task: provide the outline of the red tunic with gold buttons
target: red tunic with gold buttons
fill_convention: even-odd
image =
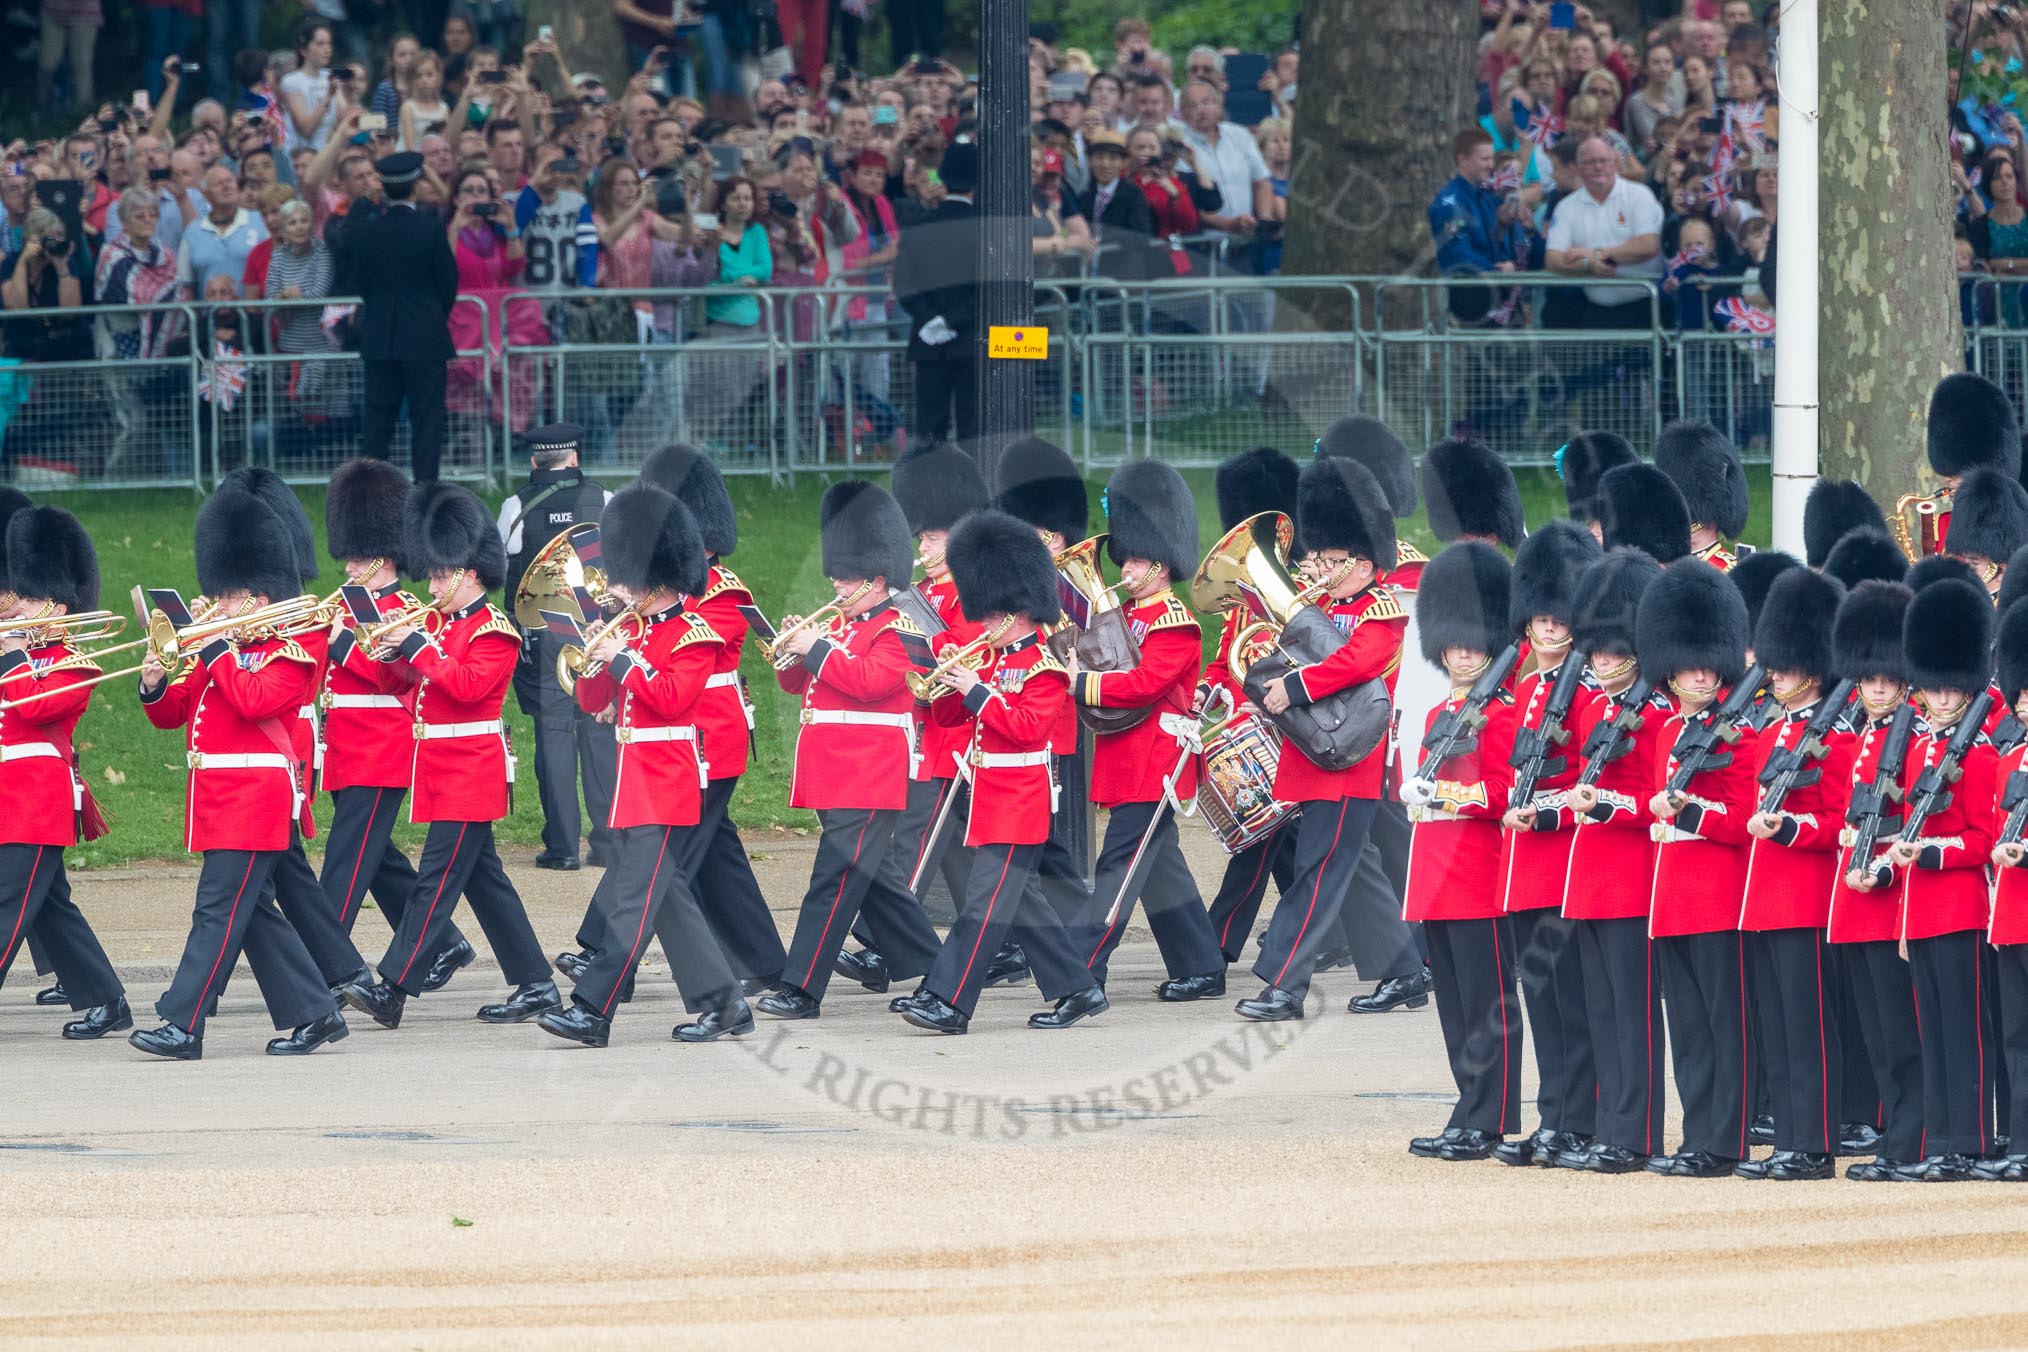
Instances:
[[[329,665],[329,631],[320,628],[298,636],[297,643],[316,662],[311,695],[296,712],[292,729],[292,738],[299,758],[305,768],[305,790],[299,814],[299,828],[306,839],[314,837],[317,772],[321,765],[321,749],[315,694],[324,685]]]
[[[68,846],[76,843],[84,789],[75,769],[74,729],[91,700],[93,688],[80,683],[100,673],[98,665],[63,642],[0,655],[0,700],[12,701],[43,692],[56,691],[15,708],[0,710],[0,844]]]
[[[1397,559],[1396,566],[1385,574],[1384,582],[1397,592],[1412,595],[1418,591],[1420,578],[1428,560],[1416,546],[1405,540],[1396,539]]]
[[[1737,564],[1739,556],[1734,550],[1728,549],[1722,538],[1701,549],[1694,551],[1696,557],[1710,564],[1722,572],[1729,573]]]
[[[971,805],[965,845],[1037,844],[1049,839],[1056,794],[1049,760],[1051,736],[1069,696],[1069,677],[1035,632],[997,651],[991,664],[980,673],[981,681],[963,700],[947,693],[931,703],[931,716],[945,729],[966,729],[970,738],[964,755],[971,772]]]
[[[1537,815],[1534,829],[1511,832],[1504,873],[1503,910],[1511,912],[1561,907],[1570,855],[1576,824],[1564,807],[1567,792],[1580,775],[1582,739],[1575,730],[1591,704],[1605,697],[1588,678],[1577,689],[1563,723],[1569,738],[1546,759],[1557,766],[1538,775],[1532,802],[1513,806],[1534,806]],[[1515,730],[1541,727],[1550,692],[1562,667],[1530,673],[1517,684]],[[1564,660],[1582,662],[1582,658],[1571,654]]]
[[[739,674],[740,661],[750,625],[737,607],[752,604],[752,594],[731,570],[716,562],[710,568],[705,589],[687,608],[701,619],[722,642],[714,652],[714,666],[694,714],[710,779],[726,779],[741,776],[748,767],[753,717]]]
[[[1402,917],[1407,921],[1493,919],[1502,913],[1501,881],[1504,848],[1501,822],[1514,776],[1510,762],[1518,708],[1504,689],[1486,706],[1487,720],[1470,749],[1409,773],[1435,782],[1435,796],[1428,804],[1410,805],[1407,813],[1414,826]],[[1446,702],[1431,711],[1424,732],[1425,737],[1443,714],[1460,710],[1470,689],[1454,688]]]
[[[915,755],[916,701],[906,682],[907,672],[921,668],[927,655],[921,635],[886,601],[849,622],[835,620],[800,663],[776,674],[783,690],[802,699],[789,806],[816,809],[897,810],[905,806]]]
[[[287,849],[307,792],[308,769],[295,742],[299,711],[312,698],[319,663],[297,639],[265,639],[237,647],[220,637],[204,645],[190,670],[142,698],[145,715],[159,729],[187,726],[186,848],[194,853],[212,850],[275,851]]]
[[[1998,755],[1982,733],[1962,762],[1962,775],[1950,789],[1950,803],[1930,815],[1917,842],[1922,849],[1915,866],[1899,871],[1902,896],[1900,939],[1923,939],[1966,930],[1987,930],[1991,918],[1989,875]],[[1926,730],[1913,738],[1903,779],[1905,788],[1912,789],[1923,769],[1941,763],[1952,729]]]
[[[1654,821],[1648,805],[1656,787],[1656,766],[1663,756],[1662,747],[1672,707],[1663,695],[1650,695],[1640,728],[1631,735],[1631,748],[1604,768],[1596,784],[1600,801],[1590,813],[1567,812],[1577,823],[1566,874],[1562,913],[1566,918],[1590,920],[1648,918],[1651,907],[1655,844],[1650,828]],[[1597,699],[1583,704],[1573,720],[1573,745],[1583,748],[1593,728],[1616,717],[1629,690],[1615,696],[1600,692]],[[1667,733],[1673,745],[1674,728]]]
[[[921,749],[919,762],[913,778],[917,781],[951,779],[957,775],[956,758],[965,752],[970,742],[970,728],[964,725],[950,726],[931,716],[927,706],[918,706],[918,743]],[[954,581],[947,575],[922,583],[918,590],[936,611],[947,630],[934,640],[938,657],[978,637],[983,627],[964,619]]]
[[[2000,945],[2028,943],[2028,866],[1996,868],[1997,877],[1988,932],[1989,942]],[[2001,833],[2010,812],[2002,806],[2008,781],[2016,774],[2028,774],[2028,741],[2005,754],[1997,764],[1994,821],[1995,844],[2008,843]]]
[[[1177,800],[1188,800],[1195,792],[1198,759],[1193,755],[1178,763],[1184,745],[1194,745],[1199,721],[1190,711],[1202,663],[1201,633],[1195,616],[1167,587],[1125,608],[1125,617],[1140,647],[1140,663],[1130,670],[1110,672],[1079,670],[1074,688],[1076,703],[1090,707],[1151,709],[1148,717],[1129,730],[1096,736],[1090,780],[1090,801],[1101,807],[1160,801],[1172,776]]]
[[[1655,819],[1647,801],[1666,787],[1681,767],[1677,752],[1682,737],[1694,728],[1708,727],[1715,718],[1722,691],[1707,708],[1687,715],[1673,703],[1664,719],[1658,745],[1667,749],[1657,758],[1654,777],[1642,805],[1655,846],[1651,885],[1650,936],[1667,937],[1737,930],[1749,859],[1747,822],[1757,804],[1757,736],[1744,718],[1733,722],[1739,740],[1718,755],[1729,757],[1724,765],[1695,774],[1684,789],[1685,806],[1667,823]]]
[[[1901,888],[1892,884],[1861,892],[1846,885],[1845,877],[1855,866],[1847,827],[1840,827],[1835,876],[1826,924],[1828,942],[1839,943],[1894,941],[1900,933]],[[1884,715],[1868,720],[1857,736],[1845,795],[1848,811],[1853,792],[1873,782],[1895,710],[1891,709]],[[1894,839],[1902,816],[1897,808],[1880,836],[1883,848]],[[1922,726],[1919,716],[1914,727],[1919,731]]]
[[[1815,763],[1816,781],[1793,789],[1782,803],[1780,828],[1774,838],[1753,841],[1738,928],[1750,931],[1827,926],[1832,896],[1841,878],[1839,838],[1851,793],[1853,767],[1860,741],[1849,710],[1825,737],[1826,756]],[[1764,767],[1773,752],[1798,746],[1818,706],[1780,712],[1761,732],[1758,765]]]
[[[599,712],[617,703],[615,726],[618,759],[608,826],[618,830],[641,825],[694,826],[699,821],[706,771],[700,754],[696,716],[725,644],[702,619],[674,605],[650,618],[641,637],[628,644],[610,666],[577,680],[576,701],[587,712]]]
[[[395,673],[389,664],[376,661],[359,646],[357,632],[348,629],[331,644],[318,703],[322,709],[324,753],[321,778],[323,787],[332,791],[359,786],[408,789],[414,748],[412,701],[413,687]],[[385,617],[416,603],[395,584],[374,592],[378,611]]]
[[[1391,587],[1375,584],[1349,599],[1329,601],[1326,613],[1347,637],[1347,643],[1320,662],[1298,670],[1286,679],[1292,704],[1309,704],[1379,677],[1393,697],[1408,616]],[[1289,802],[1381,799],[1387,758],[1386,739],[1367,757],[1344,770],[1330,770],[1315,764],[1298,747],[1285,743],[1273,791],[1276,799]]]
[[[507,617],[482,597],[438,624],[431,634],[418,630],[403,643],[398,668],[415,680],[410,819],[419,823],[496,821],[508,814],[512,767],[501,710],[519,657],[521,636]]]

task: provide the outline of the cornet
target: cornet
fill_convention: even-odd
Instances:
[[[911,692],[918,700],[927,702],[951,691],[947,678],[961,667],[979,672],[991,661],[994,647],[1014,623],[1014,617],[1006,616],[992,628],[941,659],[937,666],[926,673],[911,671],[904,677]]]
[[[621,633],[624,640],[633,641],[645,632],[645,619],[636,607],[629,607],[591,630],[585,636],[583,645],[566,644],[558,654],[556,669],[557,678],[565,693],[574,696],[577,682],[586,677],[595,675],[604,668],[605,663],[589,661],[587,652],[615,633]]]
[[[801,659],[785,651],[783,645],[790,636],[817,625],[827,625],[861,600],[874,585],[874,580],[870,579],[863,583],[848,596],[826,603],[811,613],[783,626],[771,640],[759,640],[759,646],[764,657],[779,671],[788,671]]]
[[[441,613],[435,600],[416,603],[394,612],[372,625],[359,627],[357,641],[365,651],[371,652],[382,646],[386,636],[396,629],[408,626],[417,626],[429,631],[431,617]]]

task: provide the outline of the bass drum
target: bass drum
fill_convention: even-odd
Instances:
[[[1237,854],[1266,838],[1299,810],[1296,804],[1275,800],[1273,789],[1281,751],[1280,740],[1257,719],[1243,716],[1223,724],[1204,741],[1197,799],[1203,817],[1228,855]]]

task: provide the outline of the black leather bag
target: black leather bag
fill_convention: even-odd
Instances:
[[[1348,769],[1373,754],[1387,734],[1392,714],[1390,697],[1384,679],[1377,677],[1308,705],[1291,705],[1283,714],[1267,716],[1285,739],[1318,766],[1332,771]],[[1302,606],[1282,632],[1280,644],[1252,664],[1242,685],[1248,699],[1263,710],[1266,687],[1295,668],[1314,665],[1344,645],[1347,637],[1318,606]]]
[[[1115,672],[1135,669],[1141,663],[1140,651],[1123,609],[1115,608],[1092,615],[1090,624],[1075,639],[1076,659],[1082,669],[1097,672]],[[1106,734],[1124,732],[1144,722],[1154,710],[1152,705],[1129,708],[1101,708],[1079,705],[1077,712],[1082,723],[1097,733]]]

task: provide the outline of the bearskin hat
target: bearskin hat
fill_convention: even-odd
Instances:
[[[946,555],[965,619],[980,624],[987,615],[1024,613],[1041,624],[1053,623],[1060,615],[1057,573],[1051,552],[1031,525],[1005,513],[989,509],[969,514],[950,535]]]
[[[2024,689],[2028,689],[2028,606],[2015,605],[2000,612],[1996,647],[1997,683],[2009,709],[2017,704]]]
[[[406,543],[403,527],[403,509],[411,486],[407,475],[387,460],[362,456],[346,461],[331,475],[326,500],[327,543],[331,556],[339,560],[383,558],[399,571],[405,571],[402,553]]]
[[[1804,567],[1784,571],[1769,590],[1752,633],[1752,647],[1757,663],[1770,672],[1800,672],[1825,681],[1834,669],[1832,628],[1846,589],[1832,577]]]
[[[1863,529],[1849,533],[1831,548],[1824,564],[1824,571],[1849,589],[1866,580],[1902,581],[1908,569],[1908,558],[1885,531]]]
[[[1317,441],[1316,454],[1319,458],[1347,458],[1365,467],[1381,489],[1390,512],[1397,520],[1412,515],[1418,506],[1415,466],[1408,448],[1384,422],[1366,415],[1353,415],[1334,422]]]
[[[1557,452],[1555,462],[1565,493],[1570,517],[1586,524],[1598,519],[1599,482],[1605,473],[1620,466],[1638,463],[1638,454],[1626,439],[1613,432],[1581,432]]]
[[[1927,453],[1930,466],[1938,475],[1955,478],[1981,466],[1999,468],[2011,477],[2018,477],[2021,463],[2021,435],[2017,412],[2010,397],[1992,381],[1975,373],[1961,372],[1945,376],[1933,389],[1928,412]]]
[[[1421,465],[1421,482],[1432,532],[1446,542],[1466,536],[1493,538],[1510,549],[1517,548],[1526,534],[1519,488],[1505,461],[1481,440],[1465,438],[1446,438],[1430,448]]]
[[[707,553],[715,558],[727,558],[735,552],[738,541],[737,519],[723,476],[711,458],[701,450],[684,443],[670,443],[652,452],[643,464],[639,477],[676,497],[691,513]]]
[[[693,596],[704,591],[710,571],[698,526],[687,508],[678,499],[654,484],[636,483],[620,490],[607,502],[600,518],[600,542],[608,578],[640,595],[660,589]]]
[[[2028,546],[2024,546],[2007,563],[1999,589],[1995,596],[1996,613],[2003,615],[2011,608],[2014,602],[2028,595]]]
[[[1229,457],[1217,467],[1214,479],[1221,529],[1227,532],[1244,520],[1263,512],[1280,512],[1294,521],[1300,468],[1292,458],[1274,447],[1260,446]]]
[[[1994,562],[2005,562],[2028,542],[2028,490],[2014,476],[1997,469],[1977,469],[1965,475],[1955,493],[1946,547],[1953,556],[1982,558]]]
[[[1299,480],[1297,536],[1301,550],[1312,552],[1340,548],[1353,555],[1370,559],[1382,574],[1395,568],[1398,557],[1393,515],[1379,483],[1356,460],[1340,457],[1321,457],[1303,469]]]
[[[303,585],[296,544],[288,525],[258,496],[244,478],[228,474],[200,508],[194,525],[196,571],[201,591],[214,598],[241,590],[276,601],[299,596]],[[490,534],[492,522],[484,521]]]
[[[903,510],[913,535],[929,530],[950,530],[964,514],[987,506],[990,495],[973,456],[954,443],[931,443],[906,452],[893,466],[890,491]]]
[[[1641,549],[1661,563],[1667,564],[1690,553],[1691,516],[1686,502],[1673,480],[1652,466],[1638,463],[1611,469],[1599,479],[1597,506],[1606,548],[1629,546]]]
[[[993,507],[1035,527],[1061,536],[1067,544],[1075,544],[1088,536],[1089,504],[1085,478],[1064,450],[1041,438],[1027,437],[1011,442],[1000,455],[996,468],[996,489]]]
[[[1568,626],[1577,607],[1579,578],[1583,571],[1601,557],[1601,548],[1587,529],[1569,520],[1555,520],[1529,535],[1517,549],[1512,571],[1509,619],[1511,632],[1520,633],[1536,615],[1546,615]]]
[[[1912,592],[1921,592],[1931,585],[1944,580],[1959,580],[1975,586],[1982,586],[1975,570],[1965,560],[1949,555],[1930,555],[1916,561],[1908,567],[1903,579]]]
[[[1661,566],[1649,555],[1635,548],[1613,548],[1585,568],[1578,580],[1578,598],[1571,624],[1574,650],[1588,658],[1597,653],[1635,653],[1636,618],[1641,598],[1648,587],[1661,573]]]
[[[299,497],[283,479],[271,470],[256,466],[248,466],[230,472],[225,479],[239,481],[265,503],[289,531],[300,575],[305,581],[319,577],[320,567],[313,528]]]
[[[63,604],[72,613],[97,609],[100,586],[98,559],[93,542],[76,517],[68,511],[54,506],[33,506],[13,513],[7,520],[4,534],[6,571],[18,596]]]
[[[1813,568],[1824,568],[1832,550],[1843,538],[1855,532],[1869,530],[1885,534],[1887,525],[1880,506],[1862,485],[1850,480],[1819,479],[1811,488],[1806,499],[1803,528],[1807,564]]]
[[[1690,669],[1715,671],[1722,685],[1731,685],[1742,676],[1750,633],[1745,599],[1723,574],[1697,558],[1685,557],[1667,565],[1639,601],[1636,624],[1636,651],[1644,674],[1660,683]]]
[[[1993,604],[1983,588],[1956,578],[1946,578],[1916,591],[1903,619],[1902,648],[1911,685],[1918,690],[1954,690],[1973,693],[1985,690],[1991,678],[1993,631],[1996,619]]]
[[[1109,535],[1107,553],[1116,566],[1131,558],[1148,559],[1167,566],[1172,579],[1182,581],[1192,577],[1200,557],[1196,504],[1180,473],[1163,461],[1135,460],[1123,464],[1109,479],[1104,499]]]
[[[826,576],[835,580],[884,578],[892,589],[907,587],[912,579],[915,550],[905,514],[885,488],[866,480],[844,480],[828,487],[820,504],[820,527],[822,563]]]
[[[1721,431],[1703,421],[1679,421],[1664,428],[1655,445],[1654,463],[1681,491],[1693,523],[1709,526],[1726,538],[1737,539],[1745,530],[1749,508],[1749,496],[1744,471],[1735,449]]]
[[[14,514],[33,505],[29,496],[10,485],[0,485],[0,539],[4,539],[5,529]],[[0,578],[0,591],[11,591],[6,578]],[[0,551],[0,566],[4,566],[4,551]]]
[[[1914,593],[1902,583],[1882,580],[1861,581],[1847,593],[1836,614],[1832,642],[1836,676],[1858,683],[1874,676],[1883,676],[1905,684],[1909,678],[1902,646],[1903,620]]]
[[[405,504],[406,561],[418,576],[426,578],[437,571],[470,570],[488,592],[503,585],[506,575],[506,559],[500,535],[481,501],[469,490],[459,485],[435,481],[415,484]]]
[[[1511,567],[1498,549],[1479,541],[1462,541],[1448,546],[1425,566],[1418,584],[1415,613],[1423,658],[1442,670],[1445,649],[1459,647],[1494,656],[1511,642],[1512,631],[1507,622],[1510,603]]]
[[[1725,575],[1741,594],[1747,608],[1750,634],[1755,630],[1767,596],[1774,582],[1788,571],[1802,566],[1793,556],[1781,551],[1760,550],[1743,558]]]

